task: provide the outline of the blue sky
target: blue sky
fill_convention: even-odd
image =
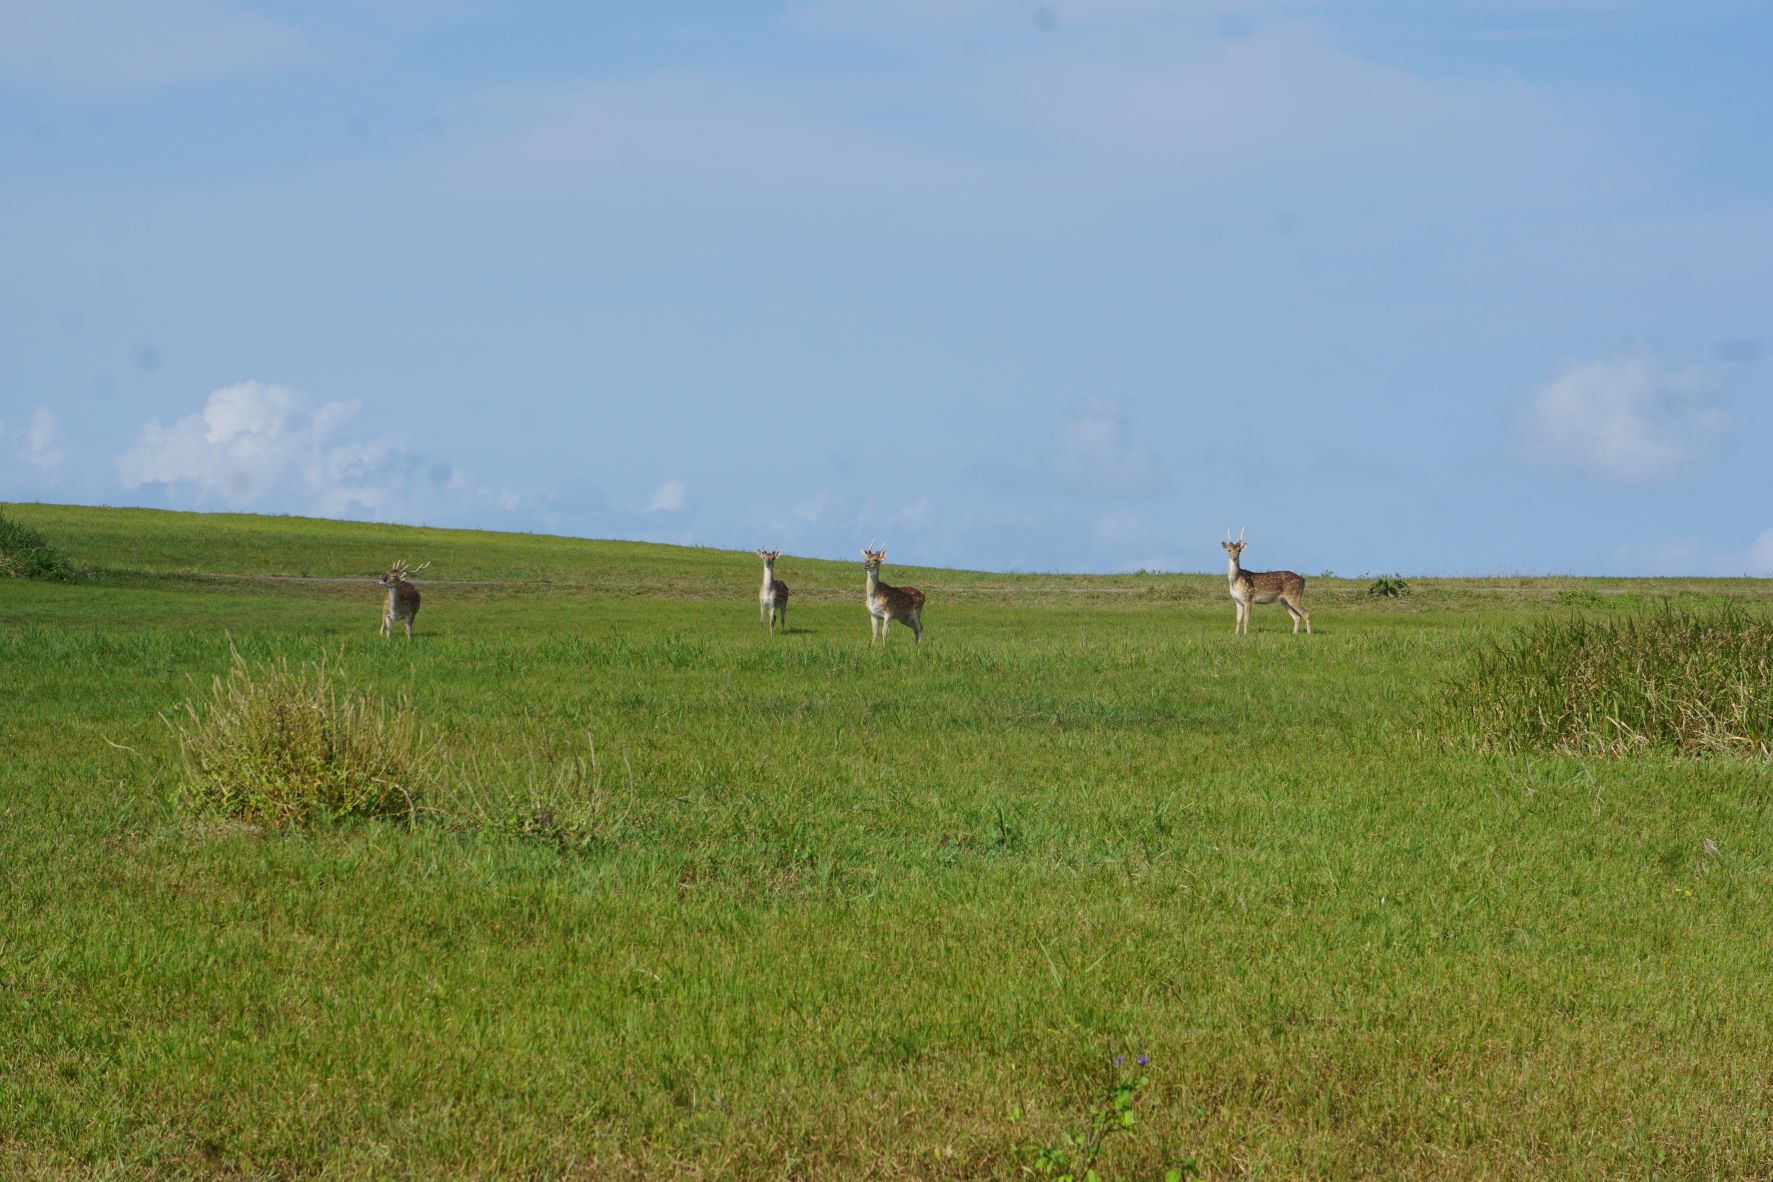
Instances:
[[[1029,570],[1219,569],[1223,531],[1248,528],[1251,567],[1403,573],[1773,574],[1773,159],[1770,7],[1727,0],[1449,0],[1438,4],[1264,0],[800,0],[779,4],[495,4],[487,0],[0,0],[0,498],[293,513],[693,543],[843,558],[879,538],[898,562]]]

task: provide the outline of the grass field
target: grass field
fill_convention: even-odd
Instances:
[[[1768,588],[1745,580],[1414,579],[1401,600],[1367,598],[1362,581],[1310,578],[1315,635],[1294,637],[1279,606],[1257,609],[1252,637],[1235,638],[1223,577],[1007,575],[886,567],[885,578],[925,590],[927,643],[870,649],[858,565],[783,558],[776,573],[795,589],[787,635],[758,633],[754,557],[704,550],[316,521],[20,505],[6,512],[53,539],[88,576],[77,583],[0,582],[0,1177],[1012,1178],[1089,1125],[1113,1084],[1142,1076],[1132,1127],[1104,1143],[1101,1177],[1156,1180],[1172,1169],[1212,1178],[1773,1178],[1773,771],[1758,759],[1479,754],[1442,742],[1423,721],[1481,644],[1545,617],[1724,602],[1761,612]],[[246,662],[331,660],[355,692],[409,700],[435,749],[436,783],[417,817],[268,832],[181,806],[175,712],[228,670],[234,648]],[[379,639],[376,573],[397,557],[430,562],[415,644]]]

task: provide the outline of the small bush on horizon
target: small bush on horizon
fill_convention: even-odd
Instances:
[[[0,511],[0,577],[32,578],[63,582],[73,581],[77,576],[75,568],[42,533],[17,521]]]
[[[236,650],[229,673],[217,677],[203,702],[187,701],[175,722],[183,765],[182,795],[193,807],[249,822],[284,828],[347,818],[413,817],[431,763],[409,703],[403,696],[374,701],[346,689],[341,664],[324,659],[292,667],[286,658],[249,666]]]
[[[1666,607],[1660,612],[1597,619],[1584,616],[1544,621],[1483,648],[1462,680],[1448,687],[1440,701],[1438,722],[1447,736],[1489,750],[1537,749],[1587,755],[1620,756],[1655,751],[1684,755],[1731,754],[1761,760],[1773,759],[1773,620],[1734,606],[1700,613]]]
[[[1366,593],[1370,596],[1396,598],[1410,593],[1409,583],[1400,575],[1382,576],[1377,577],[1369,586]]]
[[[1566,606],[1582,608],[1590,608],[1603,606],[1605,602],[1602,596],[1594,591],[1582,588],[1563,589],[1559,594],[1559,601]]]

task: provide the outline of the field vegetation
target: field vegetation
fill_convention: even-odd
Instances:
[[[1762,761],[1773,759],[1773,616],[1732,606],[1718,610],[1686,613],[1668,608],[1633,615],[1543,620],[1483,649],[1466,676],[1449,690],[1440,724],[1449,736],[1496,749],[1536,749],[1619,756],[1659,750],[1679,754],[1735,754]]]
[[[77,576],[74,568],[42,533],[0,512],[0,578],[38,578],[59,581],[67,581]]]
[[[1601,705],[1634,734],[1627,650],[1653,653],[1688,698],[1758,677],[1768,588],[1751,580],[1410,579],[1408,596],[1369,596],[1370,578],[1310,580],[1315,636],[1292,636],[1278,606],[1236,638],[1223,575],[1015,575],[887,567],[928,594],[926,644],[869,648],[858,564],[782,558],[796,608],[785,636],[759,632],[750,553],[275,518],[17,505],[5,509],[85,572],[77,582],[0,581],[0,1176],[40,1178],[953,1178],[1055,1176],[1087,1158],[1102,1178],[1773,1178],[1773,816],[1766,743],[1633,741],[1599,723]],[[392,559],[431,560],[414,642],[380,639],[378,574]],[[1493,704],[1528,693],[1571,705],[1583,725],[1525,729]],[[1678,630],[1691,620],[1740,644],[1695,655]]]

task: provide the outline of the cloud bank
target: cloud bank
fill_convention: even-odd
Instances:
[[[1644,354],[1636,353],[1577,362],[1537,389],[1522,412],[1520,443],[1523,456],[1541,465],[1615,483],[1651,483],[1679,476],[1703,459],[1720,440],[1729,423],[1712,380],[1702,373],[1669,371]]]
[[[158,419],[145,424],[132,444],[116,460],[117,476],[126,489],[158,488],[172,500],[198,507],[305,512],[321,516],[420,521],[475,507],[514,512],[523,507],[523,496],[479,485],[468,474],[446,462],[429,460],[387,439],[349,439],[346,430],[361,408],[357,402],[331,401],[315,406],[304,394],[286,387],[250,380],[211,392],[202,410],[164,426]]]
[[[1058,425],[1047,463],[1056,486],[1067,492],[1096,496],[1140,497],[1161,494],[1169,489],[1170,479],[1155,451],[1132,433],[1123,406],[1115,400],[1098,398],[1087,400]]]

